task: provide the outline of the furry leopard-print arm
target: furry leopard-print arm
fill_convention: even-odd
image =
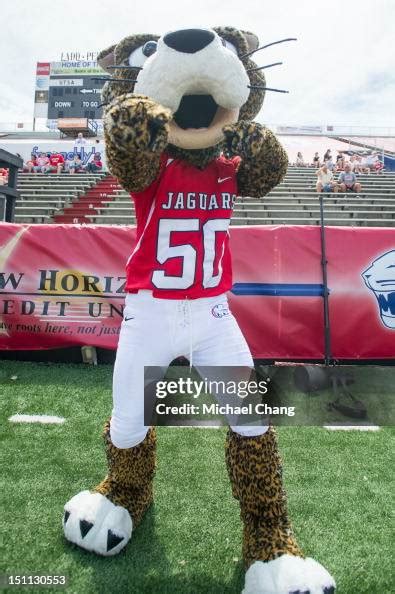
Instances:
[[[161,156],[167,145],[168,139],[168,122],[171,116],[170,111],[147,97],[128,93],[118,97],[108,105],[104,117],[104,124],[107,160],[109,169],[127,191],[132,192],[139,192],[148,187],[157,176],[160,166]]]
[[[287,154],[272,132],[257,122],[241,121],[234,125],[224,128],[228,154],[233,155],[240,155],[242,159],[237,175],[238,183],[238,191],[241,196],[263,197],[281,181],[286,173],[288,162]]]

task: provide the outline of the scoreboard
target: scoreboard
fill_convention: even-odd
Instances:
[[[62,118],[79,118],[102,119],[101,95],[101,91],[104,81],[97,81],[91,76],[85,76],[80,78],[72,77],[51,77],[49,82],[48,103],[48,119],[52,120]]]
[[[35,99],[34,118],[46,118],[48,127],[55,125],[58,119],[71,118],[87,118],[93,120],[100,124],[102,119],[101,90],[106,81],[94,79],[97,77],[109,76],[101,69],[96,60],[80,59],[74,61],[46,62],[38,62],[36,72]],[[94,52],[90,52],[89,57],[93,56]]]

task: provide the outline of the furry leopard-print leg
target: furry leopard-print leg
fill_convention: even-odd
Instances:
[[[254,561],[270,561],[284,554],[303,556],[293,536],[287,513],[285,493],[283,489],[281,460],[278,452],[277,441],[274,429],[270,427],[266,433],[257,437],[244,437],[229,429],[226,442],[226,463],[232,487],[233,496],[239,500],[244,530],[243,539],[243,556],[247,569]]]
[[[87,550],[106,556],[115,555],[123,549],[131,538],[132,532],[153,500],[153,479],[155,471],[156,437],[155,430],[150,428],[144,440],[136,446],[128,449],[119,449],[114,446],[110,437],[110,422],[105,425],[104,437],[108,464],[108,473],[105,479],[91,491],[82,491],[70,499],[64,506],[63,527],[66,539]]]
[[[336,586],[334,579],[322,565],[313,559],[304,557],[294,538],[287,513],[286,498],[283,488],[281,463],[274,429],[270,427],[266,433],[257,437],[244,437],[229,430],[226,445],[226,462],[232,486],[233,495],[239,500],[244,528],[243,541],[243,555],[246,566],[245,584],[242,594],[291,594],[313,592],[317,594],[334,594]]]
[[[104,437],[106,453],[108,464],[108,474],[102,482],[93,489],[93,491],[102,494],[113,503],[128,510],[132,518],[134,528],[139,524],[145,512],[153,500],[153,481],[156,464],[156,433],[154,427],[150,428],[144,440],[136,446],[128,449],[119,449],[112,444],[110,436],[110,423],[108,420],[104,429]]]

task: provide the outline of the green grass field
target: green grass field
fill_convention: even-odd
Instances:
[[[243,569],[240,557],[241,531],[237,502],[232,499],[224,463],[224,429],[160,428],[155,503],[124,552],[113,558],[99,558],[69,545],[63,538],[61,522],[64,502],[77,492],[98,483],[105,471],[104,456],[100,437],[103,423],[111,411],[111,366],[93,367],[78,365],[38,364],[0,361],[0,389],[2,408],[1,452],[3,457],[1,523],[3,542],[0,573],[66,575],[70,578],[66,592],[80,594],[100,593],[161,594],[240,594],[243,584]],[[330,432],[322,428],[284,428],[279,433],[290,512],[298,539],[307,554],[322,562],[336,578],[339,594],[389,594],[394,592],[393,525],[393,467],[394,431],[386,427],[377,432]],[[12,424],[7,418],[15,413],[60,415],[67,419],[64,425]],[[51,592],[57,590],[22,588],[13,588],[10,592]]]

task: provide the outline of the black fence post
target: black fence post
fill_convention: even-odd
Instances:
[[[19,195],[17,188],[17,183],[18,169],[23,167],[23,160],[16,155],[2,149],[0,149],[0,167],[4,168],[8,170],[8,181],[6,185],[0,187],[0,194],[4,196],[6,201],[5,214],[5,222],[13,222],[15,214],[15,202]]]
[[[319,197],[320,211],[321,253],[321,261],[324,291],[323,295],[324,305],[324,334],[325,356],[325,365],[329,366],[332,361],[331,340],[329,306],[329,292],[327,280],[327,267],[326,248],[325,225],[323,195],[321,192]]]

